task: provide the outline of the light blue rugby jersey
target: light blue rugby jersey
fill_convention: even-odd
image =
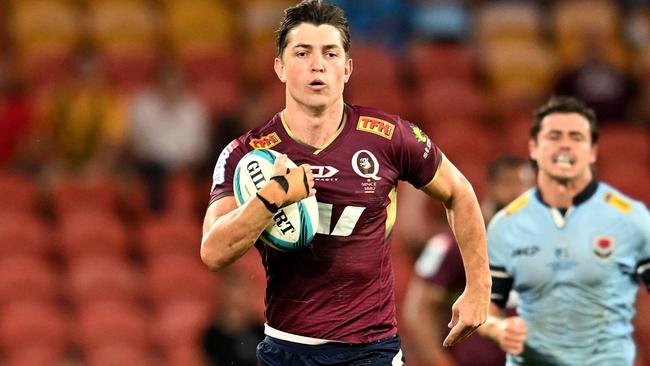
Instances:
[[[536,188],[529,190],[496,215],[488,227],[488,245],[490,265],[493,279],[493,301],[501,306],[510,287],[520,294],[518,313],[527,322],[528,330],[525,351],[519,356],[508,355],[507,365],[601,365],[605,366],[632,365],[635,351],[631,336],[635,297],[641,280],[648,286],[650,273],[650,215],[643,203],[633,200],[605,183],[594,181],[574,199],[574,204],[564,215],[545,204]]]

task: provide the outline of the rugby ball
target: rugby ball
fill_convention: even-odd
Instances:
[[[274,216],[272,221],[261,234],[260,239],[266,244],[278,250],[285,251],[292,251],[307,248],[314,237],[319,224],[318,207],[315,196],[311,196],[281,208]],[[233,180],[234,196],[239,207],[255,196],[257,191],[272,177],[275,160],[280,154],[274,150],[266,149],[259,149],[247,153],[238,163],[235,170]],[[293,168],[298,167],[291,160],[287,158],[287,168]]]

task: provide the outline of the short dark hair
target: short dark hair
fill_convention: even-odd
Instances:
[[[349,24],[344,12],[339,6],[320,0],[305,0],[300,3],[284,10],[285,15],[276,33],[276,40],[278,56],[280,58],[287,44],[287,36],[288,32],[302,23],[309,23],[317,26],[325,24],[330,25],[338,29],[341,35],[344,51],[348,56],[351,44],[349,30]]]
[[[532,140],[536,140],[541,129],[542,121],[548,115],[556,113],[577,113],[584,117],[589,122],[592,144],[596,144],[598,140],[599,132],[598,133],[597,118],[595,112],[578,99],[568,96],[553,96],[546,104],[538,109],[535,113],[533,123],[530,132]]]
[[[497,158],[490,163],[487,170],[487,178],[488,182],[495,182],[500,174],[506,169],[516,169],[525,166],[528,162],[528,161],[519,157],[511,155],[504,155]]]

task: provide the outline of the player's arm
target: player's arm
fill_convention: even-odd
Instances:
[[[213,203],[208,207],[203,224],[203,234],[200,253],[202,261],[212,270],[219,270],[234,262],[248,251],[254,244],[264,229],[271,221],[277,208],[290,204],[315,193],[313,176],[310,167],[306,164],[296,168],[287,170],[286,165],[287,156],[283,155],[276,160],[274,167],[274,177],[280,178],[270,180],[261,188],[256,196],[238,208],[234,197],[230,196],[223,197]]]
[[[469,335],[486,321],[490,299],[491,281],[488,264],[485,228],[477,198],[470,183],[450,161],[443,156],[434,179],[422,189],[427,194],[443,202],[447,211],[448,221],[458,243],[462,256],[466,278],[466,286],[465,290],[454,304],[452,308],[452,319],[449,325],[452,329],[443,343],[444,346],[452,346]]]
[[[490,304],[490,313],[486,322],[478,330],[480,335],[493,341],[505,352],[517,355],[523,352],[527,333],[527,326],[524,320],[520,317],[516,316],[504,317],[503,311],[494,303]]]
[[[445,306],[445,300],[448,296],[447,290],[442,287],[430,284],[425,280],[418,276],[414,276],[409,284],[406,295],[404,309],[404,321],[410,335],[413,349],[417,355],[422,364],[429,365],[451,366],[455,364],[453,360],[439,345],[439,330],[442,328],[439,323],[443,309]]]

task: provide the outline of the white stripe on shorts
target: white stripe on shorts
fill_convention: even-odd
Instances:
[[[393,359],[391,365],[392,366],[401,366],[405,364],[402,361],[402,350],[400,349],[399,351]]]

